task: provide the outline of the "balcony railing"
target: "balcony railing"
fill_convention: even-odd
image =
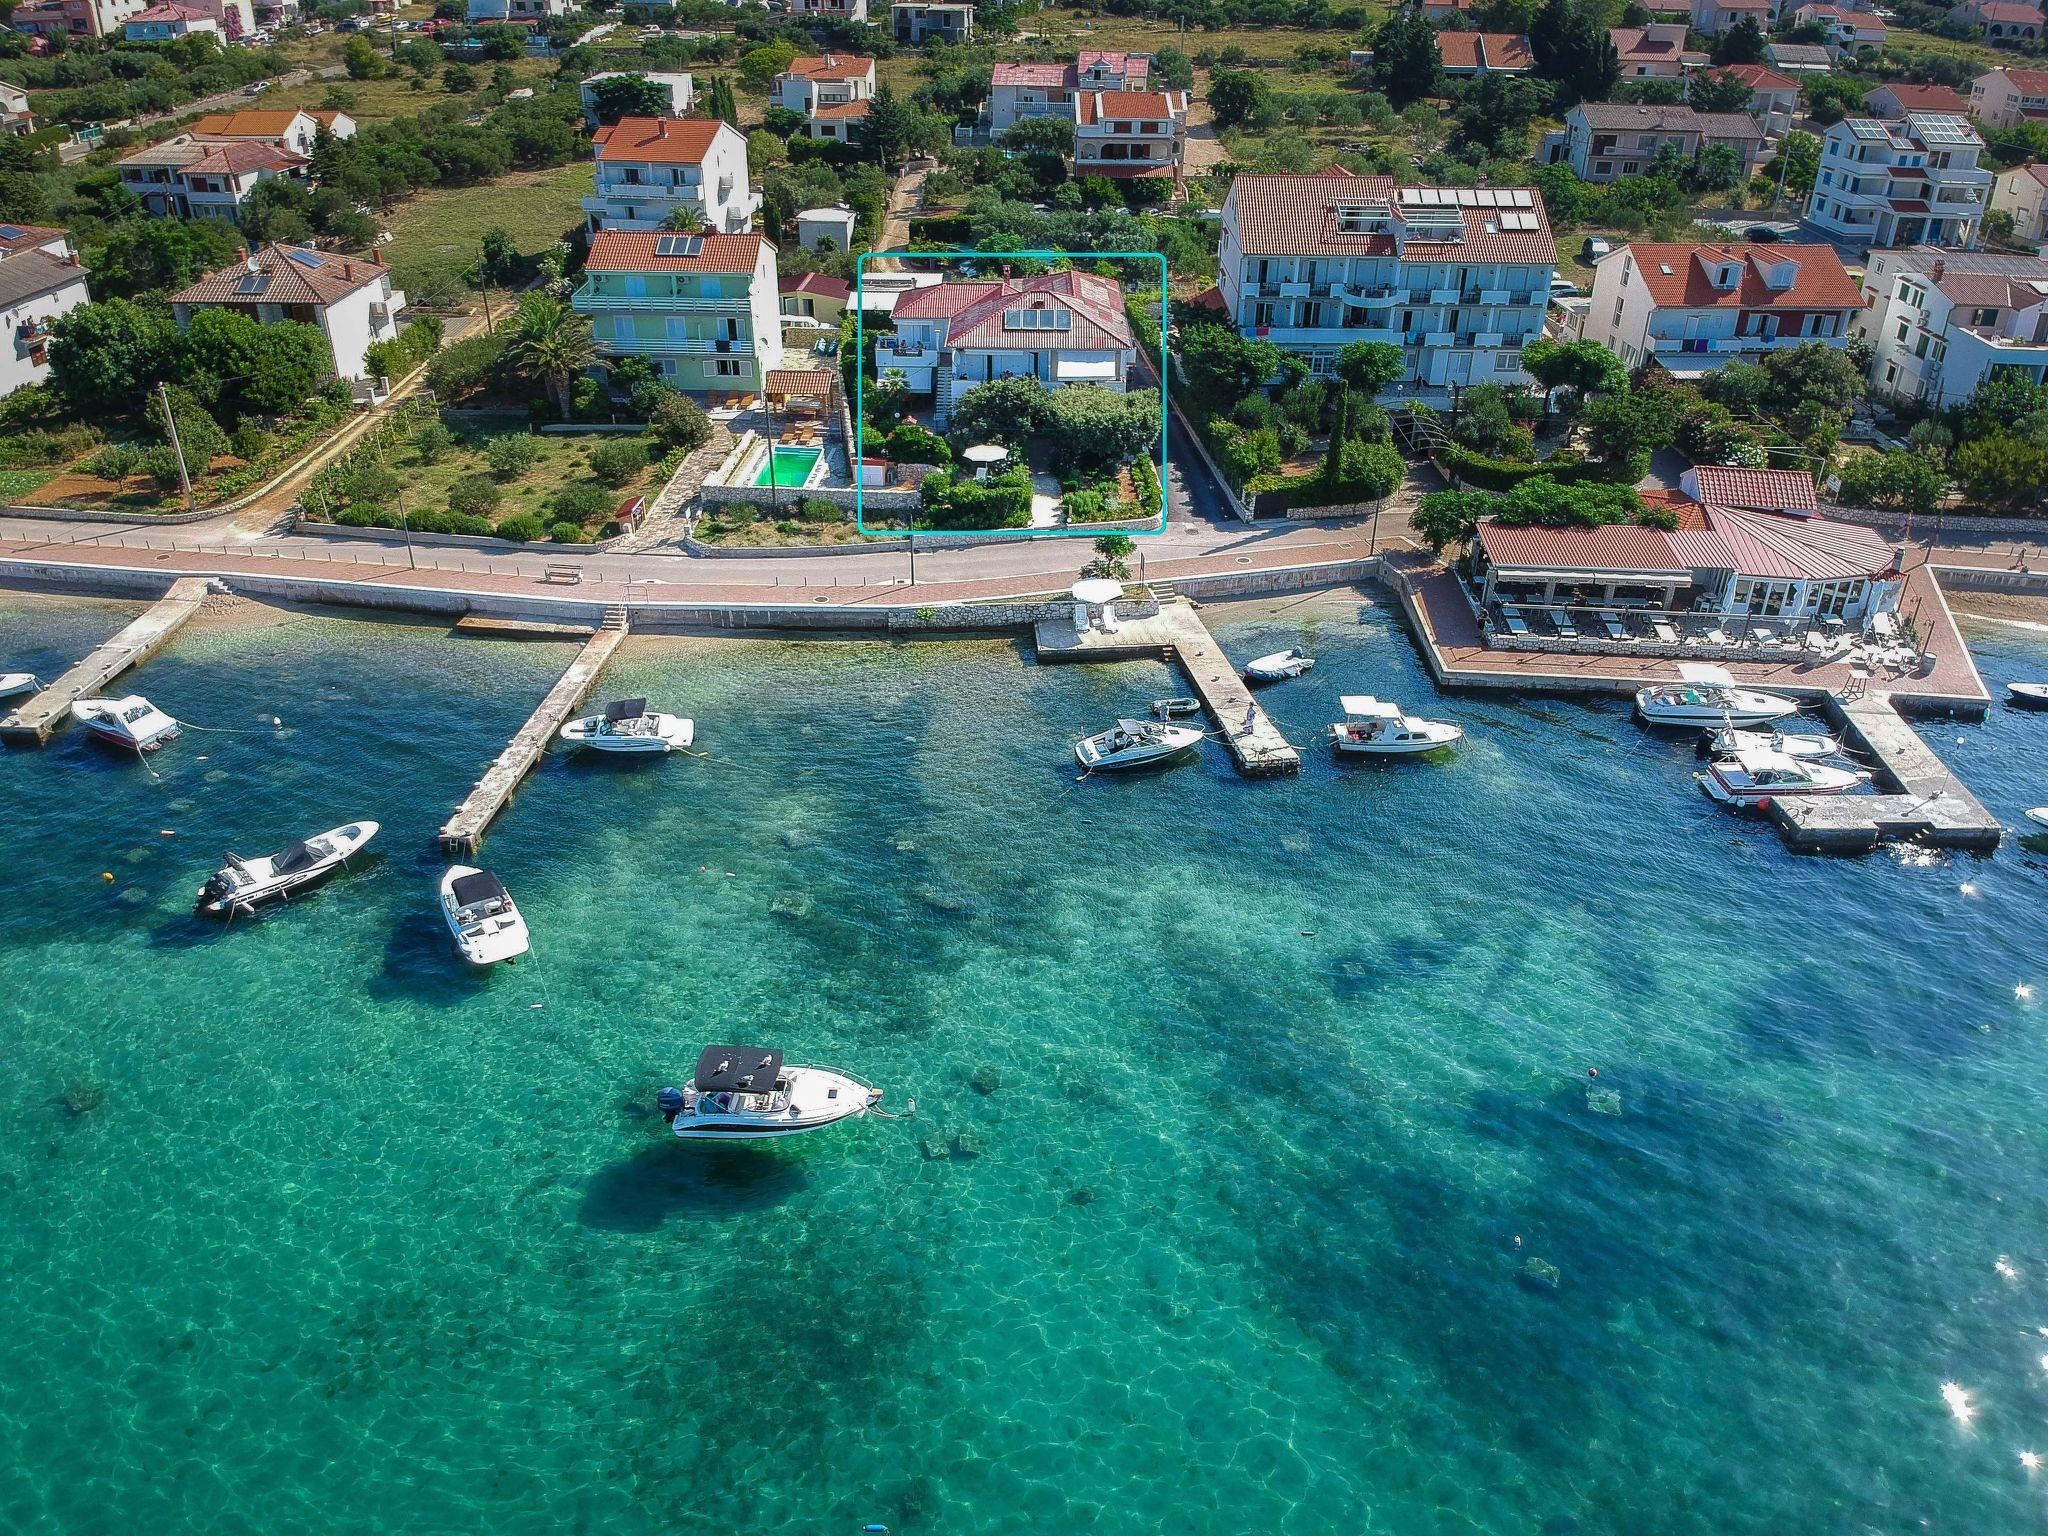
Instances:
[[[723,315],[751,313],[751,301],[746,299],[709,298],[669,294],[630,295],[622,293],[596,291],[588,283],[572,295],[572,307],[579,312],[631,310],[673,311]]]
[[[596,338],[600,348],[609,353],[639,355],[702,355],[750,358],[754,355],[750,342],[693,338],[632,338]]]

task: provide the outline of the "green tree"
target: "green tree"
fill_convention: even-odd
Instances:
[[[1569,386],[1582,395],[1619,393],[1627,388],[1627,371],[1616,355],[1598,342],[1584,341],[1565,343],[1539,338],[1523,349],[1523,368],[1547,391]]]
[[[113,227],[102,244],[85,248],[85,263],[92,275],[92,290],[102,298],[135,297],[147,292],[172,291],[189,285],[210,270],[217,270],[235,257],[235,231],[214,220],[136,219]]]
[[[1676,436],[1680,409],[1670,390],[1650,388],[1603,396],[1590,403],[1580,418],[1587,449],[1594,457],[1613,464],[1627,462],[1637,453],[1653,453],[1670,446]]]
[[[797,55],[794,45],[786,42],[776,42],[754,48],[739,56],[738,67],[742,79],[757,89],[766,88],[776,76],[788,70]]]
[[[592,108],[601,124],[612,124],[627,116],[663,117],[669,113],[671,101],[668,87],[641,74],[618,74],[596,82],[591,90]]]
[[[51,381],[72,411],[88,419],[129,413],[139,407],[155,382],[173,374],[177,348],[177,331],[169,310],[159,305],[141,305],[119,298],[85,304],[53,321],[49,349]]]
[[[1337,391],[1333,407],[1333,415],[1322,473],[1326,482],[1335,483],[1341,479],[1344,447],[1349,427],[1348,417],[1349,391]]]
[[[541,441],[531,433],[510,433],[491,438],[484,447],[484,458],[494,476],[501,481],[515,480],[527,473],[538,461],[541,453]]]
[[[281,415],[303,406],[317,385],[333,371],[332,351],[324,335],[315,325],[290,321],[258,322],[254,317],[229,309],[208,309],[193,314],[178,344],[180,376],[204,375],[219,382],[220,400],[225,413],[235,420],[246,414]]]
[[[1461,94],[1458,110],[1458,140],[1468,153],[1490,158],[1519,159],[1527,154],[1530,126],[1550,102],[1551,89],[1541,82],[1520,76],[1489,72],[1471,81]]]
[[[1921,454],[1896,449],[1878,454],[1859,455],[1848,460],[1840,471],[1839,499],[1846,505],[1894,510],[1917,516],[1932,515],[1947,496],[1950,484],[1937,462]]]
[[[855,130],[859,143],[884,170],[899,165],[910,158],[936,147],[945,130],[939,120],[922,112],[909,100],[898,97],[887,83],[880,86],[869,103],[869,110]]]
[[[436,420],[420,428],[413,436],[412,443],[415,453],[422,464],[432,465],[452,451],[456,443],[455,434],[448,428]]]
[[[1412,526],[1433,552],[1441,554],[1448,546],[1468,544],[1475,535],[1480,518],[1486,514],[1493,499],[1488,493],[1443,491],[1424,495],[1411,517]]]
[[[1051,390],[1047,403],[1049,416],[1046,430],[1052,441],[1056,470],[1118,468],[1156,443],[1160,428],[1160,400],[1156,391],[1142,390],[1120,393],[1080,384]]]
[[[1128,559],[1136,550],[1135,542],[1127,535],[1120,533],[1110,533],[1097,538],[1094,542],[1096,557],[1083,568],[1083,576],[1117,580],[1129,580]]]
[[[511,328],[507,355],[516,368],[547,387],[565,420],[572,414],[571,386],[574,379],[601,364],[587,320],[570,309],[566,303],[545,293],[535,291],[522,297]]]
[[[1581,101],[1608,100],[1620,78],[1620,63],[1604,18],[1583,0],[1545,0],[1531,29],[1530,39],[1539,77],[1552,85],[1555,105],[1561,111]]]
[[[1346,344],[1338,352],[1336,362],[1337,375],[1351,388],[1370,398],[1375,398],[1401,380],[1406,370],[1404,355],[1400,346],[1392,342],[1360,341]]]
[[[1750,86],[1735,75],[1724,71],[1704,70],[1693,73],[1687,89],[1687,103],[1700,112],[1723,113],[1740,113],[1749,111],[1754,92]]]
[[[0,170],[0,218],[31,223],[43,221],[52,215],[47,193],[41,182],[33,173],[23,170]]]
[[[2016,512],[2039,507],[2048,483],[2048,449],[2010,432],[1996,431],[1961,443],[1954,454],[1950,465],[1963,496],[1972,504],[2000,512]]]
[[[467,95],[477,90],[477,78],[474,70],[467,65],[451,63],[444,66],[441,77],[444,90],[453,95]]]
[[[1044,116],[1021,119],[1006,129],[999,139],[1001,147],[1020,153],[1043,153],[1063,158],[1072,154],[1075,137],[1075,127],[1071,121],[1063,118]]]
[[[679,392],[669,391],[656,400],[649,413],[648,428],[665,449],[693,452],[710,440],[712,428],[708,417],[700,406]]]
[[[1181,373],[1196,404],[1210,412],[1228,411],[1241,399],[1288,369],[1289,355],[1274,343],[1243,338],[1234,327],[1207,322],[1182,326],[1177,355]]]
[[[616,488],[624,486],[646,471],[649,460],[645,446],[637,441],[620,441],[602,444],[590,453],[589,464],[592,474],[605,485]]]
[[[1382,24],[1374,40],[1373,79],[1392,105],[1401,107],[1441,93],[1442,85],[1442,62],[1433,24],[1424,19],[1419,9],[1404,7]]]
[[[1274,112],[1271,88],[1262,77],[1249,71],[1217,70],[1212,75],[1209,90],[1209,101],[1216,125],[1220,128],[1229,128],[1270,120]]]
[[[360,81],[381,78],[392,72],[389,62],[377,52],[367,36],[358,33],[350,37],[343,51],[344,64],[349,78]]]
[[[1179,48],[1170,45],[1160,47],[1154,52],[1153,63],[1160,83],[1167,89],[1186,90],[1194,86],[1194,68],[1186,53]]]
[[[990,381],[972,387],[956,400],[948,422],[949,437],[960,448],[983,443],[998,443],[1019,451],[1031,436],[1044,430],[1051,417],[1050,392],[1035,378],[1021,377]]]
[[[1745,16],[1733,26],[1726,29],[1714,40],[1711,57],[1713,65],[1760,64],[1765,61],[1766,39],[1762,29],[1753,18]]]

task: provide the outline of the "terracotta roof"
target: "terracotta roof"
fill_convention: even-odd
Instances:
[[[1713,73],[1729,75],[1749,86],[1754,91],[1799,91],[1799,82],[1792,77],[1759,64],[1738,64],[1719,68]]]
[[[998,63],[992,68],[991,86],[1074,88],[1079,86],[1082,73],[1098,63],[1122,78],[1126,88],[1142,87],[1149,79],[1150,62],[1145,57],[1106,51],[1081,51],[1074,63],[1039,62]]]
[[[0,221],[0,253],[11,253],[39,247],[66,236],[66,231],[58,228],[32,225],[15,222]]]
[[[828,394],[839,376],[831,369],[797,370],[770,369],[766,372],[764,388],[773,393],[810,394]]]
[[[1645,27],[1614,27],[1609,29],[1611,40],[1619,56],[1625,59],[1657,59],[1685,57],[1683,29],[1673,27],[1660,36],[1651,36],[1652,29]]]
[[[1887,93],[1896,103],[1900,113],[1922,111],[1968,116],[1971,110],[1967,99],[1950,87],[1938,85],[1889,84],[1872,90],[1864,98],[1865,107],[1870,107],[1874,97]]]
[[[661,254],[658,243],[665,239],[675,239],[675,232],[602,230],[594,235],[585,270],[610,271],[669,271],[731,273],[753,273],[763,246],[773,249],[761,234],[702,234],[695,255]]]
[[[1441,32],[1437,38],[1443,67],[1447,69],[1511,71],[1533,69],[1533,55],[1527,36],[1515,34],[1463,32]]]
[[[2031,160],[2020,166],[2012,168],[2013,173],[2026,175],[2044,187],[2048,187],[2048,165]]]
[[[814,272],[792,276],[783,276],[778,278],[778,292],[783,293],[802,293],[844,299],[851,295],[852,289],[845,281],[827,274]]]
[[[250,271],[246,263],[232,263],[169,297],[172,303],[253,305],[260,304],[331,304],[390,275],[388,268],[373,262],[293,246],[271,245],[256,252],[253,259],[258,270],[269,278],[260,292],[243,291]]]
[[[308,110],[307,115],[313,118],[319,125],[332,129],[338,120],[347,114],[337,110]]]
[[[1573,108],[1594,132],[1691,132],[1718,139],[1740,138],[1760,140],[1764,137],[1752,117],[1743,113],[1702,113],[1688,106],[1611,103],[1581,103]]]
[[[2013,68],[2008,68],[1990,72],[2004,75],[2013,89],[2023,95],[2048,96],[2048,71]]]
[[[30,249],[8,257],[0,263],[0,306],[12,305],[86,280],[86,270],[75,261],[68,261],[37,249]]]
[[[1225,205],[1234,209],[1240,253],[1253,256],[1299,254],[1381,256],[1396,252],[1392,233],[1341,233],[1336,225],[1338,205],[1394,201],[1400,190],[1391,176],[1356,176],[1335,167],[1314,175],[1240,174],[1233,180]],[[1411,260],[1444,260],[1448,254],[1472,262],[1554,263],[1557,250],[1541,197],[1531,196],[1529,208],[1511,211],[1533,213],[1533,230],[1511,230],[1499,225],[1501,209],[1460,206],[1465,232],[1463,242],[1427,241],[1412,233],[1406,243]]]
[[[946,318],[946,346],[1017,347],[1021,336],[1056,349],[1130,349],[1134,345],[1119,283],[1095,274],[1069,270],[995,282],[948,283],[906,294],[895,307],[895,319]],[[1022,333],[1003,328],[1004,311],[1032,305],[1040,297],[1072,312],[1074,322],[1069,330]]]
[[[820,104],[811,109],[810,120],[842,121],[859,120],[869,115],[873,103],[869,99],[861,99],[852,102],[831,104]]]
[[[1674,549],[1672,538],[1664,531],[1632,524],[1560,528],[1504,525],[1490,521],[1480,524],[1479,539],[1493,565],[1509,570],[1620,571],[1686,576],[1695,566]]]
[[[871,57],[835,54],[827,54],[822,56],[795,58],[785,73],[813,80],[840,80],[863,79],[873,70],[875,62]]]
[[[183,166],[185,174],[241,175],[250,171],[267,169],[279,171],[293,170],[308,163],[304,157],[276,145],[262,142],[232,141],[202,146],[204,151]]]
[[[1758,245],[1742,243],[1707,245],[1675,243],[1667,244],[1632,244],[1621,249],[1630,255],[1654,303],[1661,308],[1708,309],[1861,309],[1863,296],[1832,247],[1825,245]],[[1734,289],[1717,289],[1710,280],[1709,264],[1726,259],[1741,263],[1740,281]],[[1774,289],[1766,283],[1764,273],[1775,263],[1788,260],[1796,263],[1796,276],[1790,288]],[[1623,259],[1619,250],[1603,260]]]
[[[1076,76],[1096,65],[1101,65],[1121,75],[1128,85],[1141,86],[1149,79],[1150,61],[1148,56],[1117,51],[1097,50],[1082,50],[1077,53]]]
[[[279,139],[289,132],[297,118],[304,114],[295,109],[233,111],[206,114],[194,121],[187,131],[199,137]]]
[[[2018,24],[2041,24],[2044,18],[2041,9],[2012,0],[1977,0],[1964,8],[1987,23]]]
[[[597,130],[593,137],[597,162],[624,161],[677,164],[702,164],[721,130],[733,131],[718,119],[684,119],[631,116]]]
[[[1175,104],[1166,93],[1104,90],[1090,93],[1096,106],[1097,119],[1130,119],[1167,120],[1173,115]]]
[[[1075,67],[1070,64],[1044,63],[999,63],[992,68],[991,87],[1014,86],[1054,87],[1073,86],[1075,79]]]
[[[127,22],[190,21],[211,19],[205,12],[167,0],[163,3],[155,4],[127,18]]]
[[[1701,465],[1692,470],[1699,500],[1710,507],[1776,511],[1785,508],[1813,508],[1818,505],[1813,478],[1804,471]]]

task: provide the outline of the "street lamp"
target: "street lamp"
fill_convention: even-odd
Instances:
[[[409,521],[403,503],[403,490],[398,493],[398,507],[407,547],[409,569],[417,570],[416,557],[410,536]]]

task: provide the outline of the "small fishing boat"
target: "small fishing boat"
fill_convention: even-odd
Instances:
[[[2026,819],[2038,825],[2048,829],[2048,806],[2027,809],[2023,813]]]
[[[25,672],[0,673],[0,701],[40,691],[43,685],[33,673]]]
[[[1203,731],[1162,721],[1122,718],[1112,729],[1087,738],[1076,745],[1075,755],[1082,767],[1090,771],[1131,768],[1163,761],[1193,748],[1204,739]]]
[[[662,1087],[656,1104],[678,1138],[734,1141],[781,1138],[817,1130],[840,1121],[862,1116],[881,1103],[883,1091],[847,1073],[817,1066],[784,1065],[781,1050],[713,1044],[701,1053],[690,1087]],[[905,1113],[915,1113],[915,1100],[910,1101]]]
[[[75,701],[70,707],[71,716],[97,738],[110,744],[139,752],[151,752],[180,733],[180,723],[140,696],[131,695],[117,700],[95,698]]]
[[[224,865],[198,892],[198,911],[206,915],[228,917],[301,891],[329,877],[376,835],[380,825],[372,820],[351,823],[294,843],[274,856],[245,859],[227,852]]]
[[[1751,809],[1774,798],[1839,794],[1865,783],[1867,774],[1767,750],[1751,750],[1714,761],[1707,772],[1696,776],[1702,790],[1719,803]]]
[[[561,739],[571,744],[614,753],[663,753],[691,746],[694,738],[694,722],[689,719],[647,710],[645,698],[609,703],[602,714],[569,721],[559,730]]]
[[[1652,685],[1636,692],[1636,707],[1642,718],[1650,724],[1705,727],[1761,725],[1798,712],[1798,701],[1768,692],[1739,688],[1725,668],[1711,664],[1679,663],[1681,682]]]
[[[486,870],[457,864],[446,871],[440,883],[440,903],[458,953],[473,966],[487,966],[525,954],[531,948],[527,925],[499,878]]]
[[[2036,709],[2048,709],[2048,683],[2011,682],[2007,685],[2009,702],[2021,707]]]
[[[1338,754],[1379,755],[1411,755],[1445,749],[1462,739],[1464,734],[1459,726],[1407,716],[1398,705],[1369,696],[1344,696],[1339,700],[1346,717],[1331,728],[1333,744]]]
[[[1315,666],[1315,660],[1297,647],[1284,652],[1273,653],[1253,660],[1246,665],[1243,674],[1247,681],[1263,683],[1275,682],[1303,675]]]
[[[1775,751],[1794,758],[1823,758],[1837,754],[1841,749],[1840,743],[1833,735],[1816,733],[1762,732],[1723,727],[1702,733],[1699,751],[1700,757],[1721,758],[1732,757],[1744,751]]]
[[[1180,696],[1152,700],[1150,711],[1153,718],[1164,721],[1195,716],[1201,713],[1202,705],[1198,699],[1186,696]]]

